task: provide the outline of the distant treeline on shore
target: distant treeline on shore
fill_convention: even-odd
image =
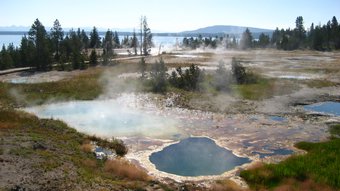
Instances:
[[[194,49],[202,47],[232,49],[239,49],[243,50],[257,48],[275,48],[281,50],[288,50],[305,49],[321,51],[340,50],[340,26],[335,16],[324,25],[314,25],[314,23],[306,30],[302,16],[298,16],[295,21],[295,29],[277,29],[272,32],[266,31],[259,34],[251,32],[248,28],[241,34],[209,33],[192,33],[188,32],[178,33],[152,33],[148,25],[145,16],[141,21],[141,28],[136,31],[130,32],[114,32],[110,30],[103,32],[99,32],[95,26],[90,32],[79,28],[75,30],[73,28],[65,33],[57,19],[54,23],[53,27],[48,32],[38,19],[34,22],[31,28],[28,32],[13,31],[2,31],[0,34],[13,35],[23,35],[19,48],[10,43],[7,48],[3,44],[0,54],[0,70],[22,67],[31,67],[37,70],[51,70],[56,64],[59,70],[83,69],[88,67],[97,65],[99,60],[103,64],[108,64],[115,55],[114,49],[121,48],[125,48],[129,49],[131,55],[135,55],[139,54],[145,56],[149,54],[153,45],[152,36],[176,36],[183,37],[182,46],[184,48]],[[96,49],[101,49],[99,56]]]
[[[340,26],[335,16],[324,25],[314,25],[314,23],[306,30],[304,26],[303,16],[300,16],[296,18],[294,29],[277,29],[270,34],[262,33],[257,37],[247,27],[240,37],[232,34],[225,34],[220,36],[208,37],[201,35],[197,37],[183,38],[183,46],[189,48],[194,49],[202,47],[216,48],[217,47],[236,49],[266,48],[275,48],[281,50],[288,50],[305,49],[321,51],[328,51],[340,49]]]
[[[182,33],[153,33],[152,32],[153,36],[157,36],[168,37],[166,36],[173,37],[197,37],[201,36],[206,37],[214,37],[218,36],[219,37],[224,36],[227,34],[222,32],[214,33],[186,33],[180,32]],[[24,35],[28,35],[28,32],[26,31],[0,31],[0,35],[18,35],[22,36]],[[133,32],[117,32],[119,36],[132,36],[133,34]],[[228,35],[233,36],[237,37],[235,38],[240,38],[242,34],[243,33],[228,33]],[[260,38],[259,37],[262,33],[258,32],[254,33],[252,33],[253,37],[256,39]],[[98,31],[98,33],[100,36],[104,36],[106,33],[106,31]],[[265,34],[269,36],[270,37],[272,36],[272,32],[265,32],[262,34]],[[87,35],[89,35],[91,31],[85,31]],[[66,35],[69,32],[65,32]]]

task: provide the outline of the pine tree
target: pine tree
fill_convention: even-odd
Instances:
[[[111,59],[113,58],[114,54],[113,50],[114,46],[113,43],[115,43],[114,40],[113,33],[109,30],[108,30],[105,35],[105,37],[103,41],[103,63],[104,65],[108,64]]]
[[[91,52],[90,57],[90,61],[89,62],[90,66],[97,66],[98,65],[97,54],[95,50],[93,49]]]
[[[66,68],[67,66],[63,63],[71,62],[72,52],[73,51],[71,39],[70,38],[68,33],[62,42],[61,41],[60,50],[60,63],[59,70],[64,70],[68,68]],[[69,32],[70,33],[72,30]]]
[[[14,47],[13,43],[10,43],[7,48],[7,52],[11,58],[12,60],[12,66],[10,67],[16,68],[21,67],[21,62],[19,49],[16,47]]]
[[[269,36],[264,34],[265,33],[261,33],[259,37],[259,39],[258,43],[261,48],[265,48],[269,45],[270,41],[270,37]]]
[[[166,78],[167,72],[166,74],[167,69],[164,62],[162,58],[158,61],[156,61],[156,63],[152,66],[152,70],[150,74],[151,75],[152,89],[154,92],[158,92],[161,93],[165,92],[167,88],[167,83]]]
[[[79,36],[76,32],[71,29],[71,30],[69,33],[70,37],[69,41],[71,50],[71,54],[72,68],[75,69],[84,69],[85,67],[83,54],[82,56],[81,52],[82,48],[82,44],[81,40]]]
[[[251,33],[249,29],[248,28],[244,31],[246,32],[243,32],[240,42],[240,48],[243,49],[247,49],[252,47],[252,42],[253,38]]]
[[[116,48],[120,48],[120,41],[119,36],[117,32],[118,31],[115,31],[113,39],[114,43],[114,46],[112,47]]]
[[[334,47],[334,49],[339,49],[340,47],[340,27],[337,20],[335,16],[333,16],[331,24],[331,35],[332,47]]]
[[[314,42],[315,30],[314,23],[312,23],[310,27],[309,31],[307,35],[307,43],[309,47],[309,48],[313,48],[313,42],[314,44],[313,40]]]
[[[303,19],[303,18],[304,17],[300,16],[296,18],[296,22],[295,22],[296,24],[295,33],[300,43],[303,43],[304,39],[305,41],[306,35],[306,31],[303,24],[304,24]]]
[[[93,29],[91,33],[90,34],[90,48],[99,48],[100,46],[100,38],[96,27],[93,27]]]
[[[19,51],[20,55],[21,62],[20,60],[22,66],[25,67],[31,66],[33,65],[34,51],[35,51],[34,44],[30,41],[28,39],[25,34],[22,38],[20,47]]]
[[[14,64],[13,61],[12,57],[11,56],[5,46],[4,44],[2,47],[2,49],[0,53],[0,70],[4,70],[12,68]]]
[[[83,30],[82,29],[80,36],[81,36],[81,40],[83,49],[87,50],[89,47],[89,39],[85,31]]]
[[[133,32],[133,35],[131,43],[131,44],[132,49],[133,47],[134,55],[137,55],[137,50],[138,42],[138,38],[137,40],[135,29]]]
[[[51,60],[52,54],[49,48],[49,43],[47,33],[44,26],[42,24],[38,19],[36,19],[28,33],[29,35],[29,40],[33,43],[35,48],[34,55],[33,63],[35,63],[34,65],[36,68],[36,70],[44,71],[52,69],[52,65]]]
[[[64,35],[64,33],[60,24],[57,18],[54,22],[53,27],[52,29],[51,27],[51,33],[50,33],[52,44],[53,50],[55,54],[54,58],[58,63],[60,60],[60,44],[63,39]]]
[[[144,56],[149,55],[151,51],[151,47],[153,46],[152,37],[151,29],[148,26],[147,19],[144,15],[141,20],[142,24],[141,23],[143,33],[142,44],[142,51]]]
[[[323,39],[323,32],[322,32],[323,30],[321,26],[316,26],[314,32],[312,43],[312,47],[314,50],[318,50],[320,51],[324,50],[323,45],[324,40]]]

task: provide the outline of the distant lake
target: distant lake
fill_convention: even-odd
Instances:
[[[176,43],[178,44],[182,43],[182,41],[184,37],[174,36],[153,36],[153,40],[155,47],[155,48],[159,48],[160,45],[162,45],[162,47],[167,47],[176,45]],[[14,34],[10,35],[6,34],[0,34],[0,46],[4,45],[7,47],[12,42],[15,47],[19,47],[22,39],[23,35],[19,34]],[[120,41],[125,37],[123,36],[119,36]],[[103,39],[104,35],[100,35],[101,39]]]
[[[11,43],[13,43],[13,45],[19,47],[21,42],[21,39],[23,35],[0,35],[0,42],[1,48],[4,44],[6,47]]]

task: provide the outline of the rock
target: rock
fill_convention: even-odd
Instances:
[[[18,185],[15,186],[9,190],[13,191],[26,191],[27,189]]]
[[[48,148],[46,146],[39,142],[34,142],[33,145],[33,149],[36,150],[45,150]]]

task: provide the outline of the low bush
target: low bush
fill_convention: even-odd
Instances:
[[[128,149],[126,145],[125,145],[123,141],[118,139],[112,138],[112,141],[111,141],[94,136],[88,136],[88,140],[96,142],[97,145],[101,147],[110,149],[115,150],[115,151],[117,155],[122,157],[126,155],[128,153]]]

